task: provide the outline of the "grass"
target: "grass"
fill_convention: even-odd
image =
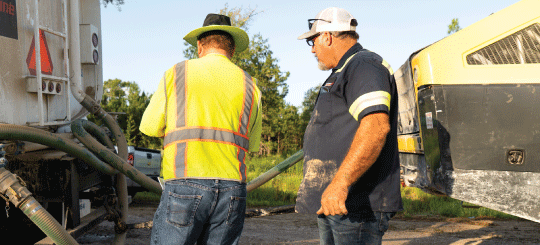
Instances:
[[[133,198],[134,201],[139,202],[147,203],[148,202],[160,202],[160,198],[161,196],[155,193],[147,191],[143,192],[137,192]]]
[[[444,196],[437,196],[426,193],[417,188],[407,187],[402,187],[401,192],[404,207],[404,211],[398,213],[397,217],[410,218],[415,217],[420,218],[424,217],[429,218],[438,217],[445,218],[470,217],[504,219],[520,219],[514,216],[486,208],[482,207],[478,208],[463,208],[461,201]],[[270,207],[295,204],[296,195],[302,179],[303,173],[303,162],[301,161],[276,177],[248,194],[247,199],[247,203],[248,207]],[[248,182],[259,176],[286,159],[280,156],[271,156],[262,158],[254,157],[246,160]],[[148,192],[139,192],[133,200],[150,201],[159,202],[159,195]],[[464,202],[463,205],[475,206]]]
[[[445,196],[437,196],[426,193],[417,188],[405,187],[401,189],[402,200],[403,198],[404,211],[398,213],[398,217],[410,218],[413,217],[444,217],[448,218],[467,217],[485,218],[506,219],[519,219],[519,218],[508,214],[482,207],[476,208],[465,208],[462,206],[476,206],[465,202],[462,205],[461,201]]]
[[[294,204],[296,199],[296,194],[300,185],[303,176],[302,169],[303,162],[300,161],[285,171],[263,185],[249,193],[247,197],[247,203],[248,207],[258,207],[279,206],[291,204]],[[248,172],[246,173],[248,182],[256,178],[284,160],[286,158],[279,156],[270,156],[272,157],[258,158],[252,158],[245,162]]]

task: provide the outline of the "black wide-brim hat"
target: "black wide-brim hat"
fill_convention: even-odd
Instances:
[[[235,52],[241,52],[245,50],[248,46],[249,42],[249,37],[245,31],[237,27],[231,26],[231,22],[229,17],[224,15],[216,14],[208,14],[204,20],[203,27],[195,29],[186,35],[183,39],[193,46],[197,46],[197,38],[202,34],[209,31],[218,30],[224,31],[228,33],[233,37],[235,44],[236,48]]]

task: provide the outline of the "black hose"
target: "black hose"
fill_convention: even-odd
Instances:
[[[27,141],[44,145],[63,151],[77,158],[94,167],[101,172],[110,175],[118,174],[118,171],[109,165],[97,158],[93,153],[70,140],[67,140],[62,137],[46,131],[30,127],[17,125],[5,124],[0,124],[0,139]]]
[[[137,183],[149,190],[158,194],[162,194],[162,189],[159,183],[150,178],[132,166],[128,164],[126,160],[117,155],[102,145],[95,139],[89,135],[83,127],[84,120],[80,119],[72,122],[71,126],[73,134],[88,148],[98,156],[119,171],[124,174]]]
[[[99,119],[103,120],[104,122],[111,131],[116,142],[118,150],[118,154],[120,158],[127,160],[128,153],[127,150],[127,142],[124,135],[121,130],[116,121],[108,113],[104,111],[98,103],[87,95],[85,97],[80,103],[80,104]],[[122,222],[127,223],[128,203],[127,182],[125,176],[120,173],[116,175],[116,189],[119,200],[119,205],[121,212],[121,218]],[[116,234],[114,239],[113,244],[125,244],[126,231],[119,234]]]
[[[98,126],[92,122],[87,120],[80,120],[81,124],[82,127],[91,135],[98,140],[98,141],[109,149],[114,150],[114,145],[113,143],[107,134]]]

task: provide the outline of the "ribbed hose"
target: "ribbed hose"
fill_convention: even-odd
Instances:
[[[117,155],[102,145],[95,139],[89,135],[84,128],[83,125],[86,121],[80,119],[72,122],[71,126],[73,134],[88,148],[93,152],[99,157],[112,166],[116,169],[123,173],[131,179],[145,188],[155,193],[160,194],[162,193],[162,189],[159,183],[153,180],[132,166],[128,164],[126,160]]]
[[[43,232],[57,244],[78,244],[72,236],[68,234],[68,233],[32,196],[32,194],[25,186],[16,175],[4,168],[3,163],[0,167],[0,194],[8,198],[14,205],[22,210],[24,214],[30,218]]]
[[[98,126],[92,122],[87,120],[80,120],[81,124],[82,127],[91,135],[95,138],[102,144],[108,148],[114,150],[114,145],[113,143],[107,134]]]
[[[76,241],[48,212],[31,196],[21,204],[20,208],[26,216],[30,218],[50,239],[54,241],[55,244],[68,245],[74,245],[78,244]]]
[[[116,120],[105,111],[101,107],[98,103],[87,95],[85,95],[83,100],[79,102],[82,106],[99,119],[103,120],[104,122],[112,133],[117,145],[118,151],[118,155],[121,159],[126,160],[128,155],[127,148],[127,142],[124,135],[121,130],[116,121]],[[127,223],[128,207],[128,203],[127,182],[123,174],[120,173],[116,175],[116,187],[117,195],[119,199],[119,205],[121,212],[121,220],[123,223]],[[118,234],[117,232],[114,239],[113,244],[121,245],[125,244],[126,232]]]
[[[118,174],[117,170],[102,161],[87,149],[80,146],[71,140],[67,140],[55,134],[31,127],[16,125],[4,124],[0,124],[0,139],[13,140],[18,140],[27,141],[44,145],[66,152],[73,156],[82,160],[86,163],[94,167],[105,174],[111,175]]]
[[[104,145],[110,150],[114,150],[114,145],[110,139],[103,131],[100,127],[89,121],[85,120],[78,120],[74,122],[75,126],[72,123],[72,132],[77,131],[83,133],[86,131],[96,138],[100,143]],[[127,198],[127,185],[124,175],[118,173],[117,178],[122,178],[122,180],[118,179],[117,182],[117,190],[126,190],[126,191],[118,191],[117,194],[120,200],[119,204],[121,212],[121,216],[120,219],[124,222],[121,224],[126,224],[127,220],[128,203]],[[126,232],[121,232],[120,234],[116,234],[113,243],[120,245],[125,243],[126,237]],[[90,145],[101,146],[100,144],[92,143],[88,142],[83,144],[88,147]],[[127,228],[127,226],[119,225],[118,229],[114,229],[120,231]],[[103,161],[104,159],[107,163],[107,159],[101,158]],[[126,155],[127,153],[127,144],[126,146]],[[90,136],[88,139],[92,139]],[[74,127],[79,129],[74,129]],[[78,135],[74,134],[76,137]]]

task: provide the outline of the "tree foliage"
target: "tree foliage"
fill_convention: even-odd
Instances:
[[[108,4],[112,4],[118,7],[119,6],[124,4],[124,0],[101,0],[102,4],[106,7]]]
[[[142,116],[150,100],[150,96],[146,96],[145,92],[141,92],[139,87],[135,82],[123,81],[119,79],[111,79],[104,82],[104,90],[101,105],[104,110],[116,116],[118,122],[125,135],[128,145],[140,146],[155,149],[161,148],[161,142],[159,138],[150,137],[143,134],[139,131],[139,127]],[[93,116],[89,116],[89,120],[94,122],[99,125],[103,125],[103,122],[97,119]]]
[[[460,28],[458,18],[453,18],[450,25],[448,25],[448,29],[447,34],[452,34],[460,30],[461,30],[461,26]]]
[[[121,11],[121,7],[120,6],[124,4],[124,0],[101,0],[101,4],[102,3],[104,7],[107,7],[108,4],[110,4],[114,5],[117,9],[119,11]]]
[[[318,93],[321,87],[321,85],[312,88],[305,92],[304,99],[302,103],[302,111],[301,116],[300,114],[302,124],[301,125],[302,128],[305,129],[311,118],[312,113],[314,109],[316,100],[317,99]]]

